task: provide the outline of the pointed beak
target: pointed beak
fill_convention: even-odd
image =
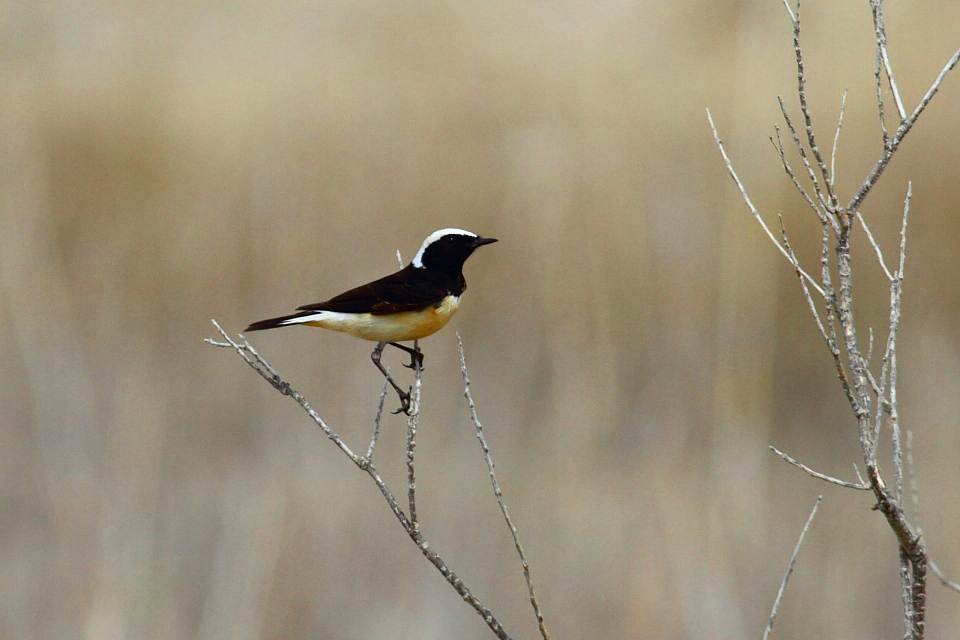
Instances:
[[[474,248],[485,245],[494,243],[498,241],[496,238],[490,238],[478,237],[467,246]]]

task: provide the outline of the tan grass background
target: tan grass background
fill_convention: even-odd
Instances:
[[[901,634],[895,542],[866,496],[810,480],[766,451],[772,443],[820,470],[851,479],[858,449],[854,424],[791,273],[747,214],[714,149],[704,110],[708,105],[755,200],[771,221],[781,212],[804,261],[816,261],[817,228],[788,184],[767,139],[778,117],[775,97],[796,105],[789,23],[779,2],[369,2],[14,2],[3,4],[0,43],[0,637],[20,639],[487,638],[487,628],[417,553],[369,483],[303,417],[229,353],[202,344],[214,316],[232,331],[386,273],[436,227],[459,226],[502,239],[467,263],[469,291],[451,328],[428,340],[420,446],[420,517],[425,535],[518,639],[536,635],[519,568],[495,504],[461,394],[453,329],[464,337],[475,394],[510,506],[531,559],[548,625],[556,638],[759,638],[792,547],[818,492],[826,495],[778,617],[775,637],[892,638]],[[960,76],[952,76],[863,208],[881,242],[893,249],[907,179],[914,183],[900,356],[902,421],[913,430],[923,521],[932,556],[955,577],[960,576],[960,302],[958,241]],[[839,189],[849,197],[880,151],[873,90],[872,30],[867,2],[814,0],[803,6],[812,109],[823,136],[831,136],[843,88],[851,90],[839,161]],[[295,329],[251,336],[260,350],[358,448],[366,442],[380,384],[366,344],[336,334]],[[960,41],[960,5],[949,0],[923,0],[886,7],[891,53],[905,101],[911,109]],[[880,331],[888,295],[862,235],[856,259],[860,319]],[[929,634],[946,638],[960,626],[960,597],[930,585]],[[402,422],[385,420],[379,463],[392,483],[402,483]]]

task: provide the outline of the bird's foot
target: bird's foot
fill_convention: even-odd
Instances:
[[[402,413],[410,417],[412,386],[406,393],[398,388],[395,388],[401,403],[401,407],[391,413],[394,415]]]
[[[411,358],[409,364],[404,364],[403,366],[410,369],[415,370],[419,368],[420,372],[424,371],[423,363],[424,355],[421,351],[417,350],[411,350],[410,353]]]

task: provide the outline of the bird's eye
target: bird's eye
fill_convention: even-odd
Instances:
[[[456,238],[453,236],[449,236],[445,238],[445,242],[449,245],[454,245],[456,242]]]

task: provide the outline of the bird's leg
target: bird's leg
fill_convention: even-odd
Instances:
[[[379,342],[371,355],[371,359],[387,380],[395,390],[401,402],[401,407],[393,413],[398,413],[402,412],[410,416],[411,398],[410,391],[404,392],[395,382],[381,363],[381,355],[387,343],[383,342]]]
[[[415,348],[410,348],[394,342],[389,342],[388,344],[404,351],[411,356],[410,364],[402,365],[411,369],[415,369],[419,366],[420,370],[423,371],[423,354],[419,349],[419,347]]]

